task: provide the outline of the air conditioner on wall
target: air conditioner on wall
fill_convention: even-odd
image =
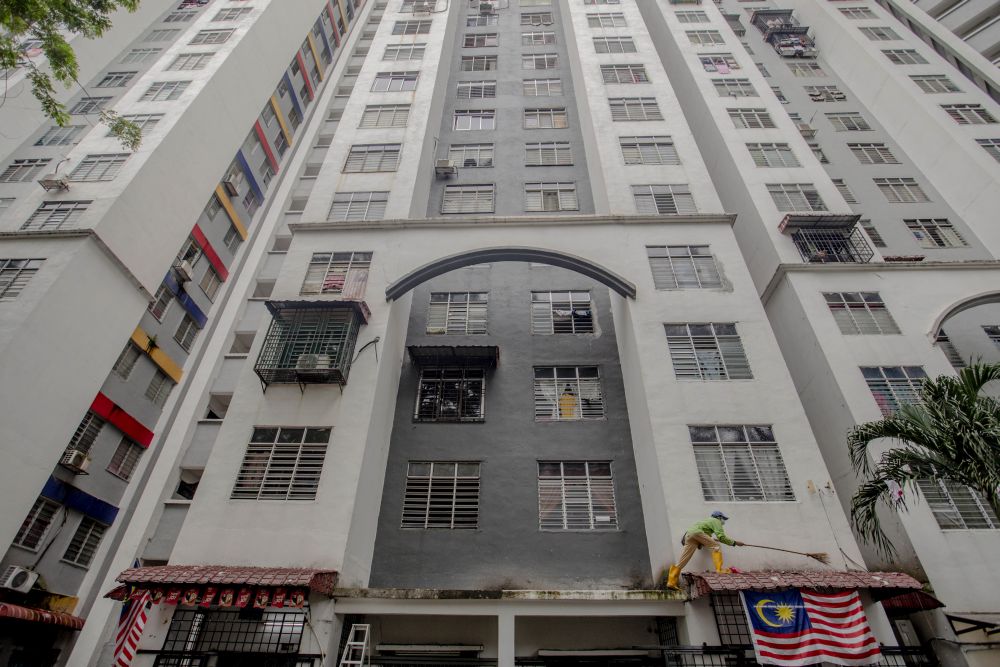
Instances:
[[[179,280],[183,282],[189,282],[193,281],[193,267],[189,261],[185,260],[178,260],[173,267]]]
[[[456,173],[457,171],[454,161],[447,159],[439,159],[435,161],[435,172],[436,176],[440,176],[447,177]]]
[[[330,370],[332,366],[331,356],[327,354],[303,354],[298,356],[296,363],[296,370]]]
[[[28,593],[31,589],[39,577],[39,574],[25,568],[17,566],[9,566],[0,577],[0,588],[16,591],[22,593]]]
[[[479,8],[480,14],[492,14],[495,10],[495,6],[493,2],[479,2]]]
[[[71,448],[66,450],[59,463],[70,470],[77,474],[87,474],[86,471],[89,466],[91,460],[87,451],[80,450]]]

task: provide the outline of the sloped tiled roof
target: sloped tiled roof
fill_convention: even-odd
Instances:
[[[901,592],[908,590],[919,590],[922,586],[917,580],[907,574],[891,572],[833,571],[809,570],[805,571],[762,571],[722,574],[711,572],[689,573],[685,575],[691,583],[691,597],[696,598],[715,592],[728,592],[744,590],[768,590],[788,588],[825,589],[897,589]]]
[[[180,585],[184,584],[215,585],[232,585],[286,587],[303,587],[319,593],[331,594],[335,587],[337,576],[337,571],[308,568],[279,568],[214,565],[169,565],[127,569],[116,578],[118,582],[140,586],[149,585]]]

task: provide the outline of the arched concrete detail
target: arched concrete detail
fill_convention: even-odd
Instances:
[[[994,303],[1000,303],[1000,291],[990,291],[988,292],[983,292],[965,299],[954,304],[940,315],[935,321],[929,335],[932,340],[935,340],[940,333],[943,326],[949,319],[962,312],[984,305]]]
[[[593,262],[571,254],[556,251],[525,247],[497,247],[472,250],[441,258],[415,269],[386,287],[386,299],[392,301],[424,282],[437,276],[467,266],[483,263],[503,261],[513,261],[541,263],[571,270],[598,281],[623,297],[636,298],[636,288],[634,284],[615,273]]]

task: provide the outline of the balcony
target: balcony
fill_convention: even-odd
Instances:
[[[813,40],[808,34],[809,30],[808,26],[802,26],[792,15],[792,10],[776,9],[756,10],[751,17],[751,23],[762,33],[764,40],[771,44],[777,53],[784,57],[815,57],[818,51]]]
[[[847,228],[827,227],[798,228],[791,233],[791,237],[803,260],[809,263],[869,263],[874,256],[874,252],[868,243],[860,227],[855,226]]]

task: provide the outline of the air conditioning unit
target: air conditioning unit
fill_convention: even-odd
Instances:
[[[238,188],[232,181],[228,180],[222,181],[222,186],[229,196],[238,196],[239,192]]]
[[[86,471],[89,466],[91,460],[89,456],[88,452],[71,448],[66,450],[62,458],[58,463],[77,474],[87,474]]]
[[[39,574],[25,568],[17,566],[9,566],[0,577],[0,588],[16,591],[22,593],[28,593],[31,589],[39,577]]]
[[[46,191],[57,190],[69,190],[69,182],[67,178],[56,173],[51,173],[45,175],[37,181]]]
[[[326,354],[302,354],[297,358],[296,365],[296,370],[330,370],[332,367],[332,360],[330,355]]]
[[[807,123],[803,122],[798,122],[796,126],[800,133],[804,138],[810,138],[814,137],[816,133],[816,129],[815,129]]]
[[[179,280],[183,282],[189,282],[193,281],[193,268],[190,262],[186,260],[179,260],[173,266]]]
[[[495,10],[495,6],[493,2],[479,2],[479,10],[480,14],[492,14]]]
[[[448,177],[457,173],[457,170],[454,161],[447,159],[439,159],[435,161],[435,172],[436,176]]]
[[[435,4],[434,2],[416,2],[413,6],[413,12],[422,14],[425,13],[430,13],[434,10]]]

